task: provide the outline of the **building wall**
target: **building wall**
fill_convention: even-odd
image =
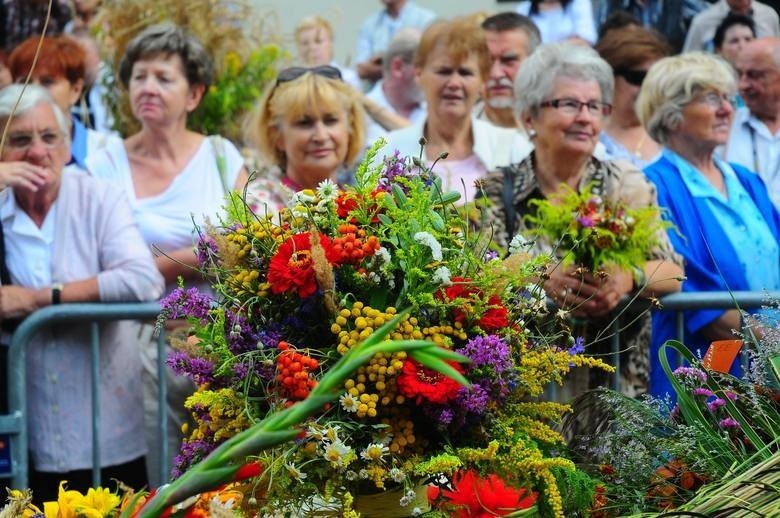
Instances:
[[[354,56],[358,32],[361,23],[370,14],[382,8],[382,2],[375,0],[254,0],[260,16],[268,16],[270,28],[278,30],[287,48],[294,53],[295,49],[292,32],[298,21],[305,16],[317,14],[328,19],[334,27],[335,36],[334,41],[335,57],[338,62],[354,67]],[[490,13],[513,9],[516,3],[494,0],[415,0],[417,4],[428,8],[446,18],[486,9]]]

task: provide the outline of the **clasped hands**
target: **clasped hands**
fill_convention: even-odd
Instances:
[[[572,316],[580,318],[597,317],[606,315],[616,307],[624,296],[631,292],[634,283],[631,273],[617,268],[604,270],[594,274],[575,265],[564,267],[557,265],[548,272],[549,277],[544,283],[544,288],[548,296],[560,307],[570,312]]]

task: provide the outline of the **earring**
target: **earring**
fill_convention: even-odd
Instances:
[[[537,132],[533,128],[529,128],[531,129],[528,129],[528,137],[529,139],[533,139],[537,136]]]

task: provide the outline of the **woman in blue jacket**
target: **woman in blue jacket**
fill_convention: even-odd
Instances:
[[[780,289],[780,216],[770,200],[765,185],[757,175],[737,165],[722,161],[714,155],[715,148],[727,141],[734,110],[731,100],[735,90],[734,74],[728,64],[719,58],[701,53],[689,53],[660,60],[649,71],[637,101],[638,116],[652,138],[664,145],[661,157],[645,168],[646,175],[657,187],[659,205],[667,210],[666,217],[677,227],[669,231],[670,240],[676,251],[684,257],[686,279],[683,283],[683,291],[696,292],[704,291],[775,290]],[[690,349],[703,355],[712,340],[735,338],[732,331],[740,328],[740,315],[738,309],[720,310],[707,309],[686,312],[684,342]],[[673,391],[660,366],[657,351],[663,342],[676,336],[674,313],[658,312],[654,316],[651,356],[651,393],[660,396]]]

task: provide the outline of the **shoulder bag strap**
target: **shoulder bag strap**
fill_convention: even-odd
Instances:
[[[224,143],[221,137],[217,135],[214,135],[208,138],[210,138],[215,155],[216,161],[216,166],[219,173],[224,193],[227,195],[231,190],[227,183],[227,170],[226,157],[224,151]]]
[[[503,206],[505,214],[505,224],[508,243],[514,236],[516,221],[516,210],[514,204],[514,177],[511,167],[501,167],[503,175],[503,189],[502,194]]]

